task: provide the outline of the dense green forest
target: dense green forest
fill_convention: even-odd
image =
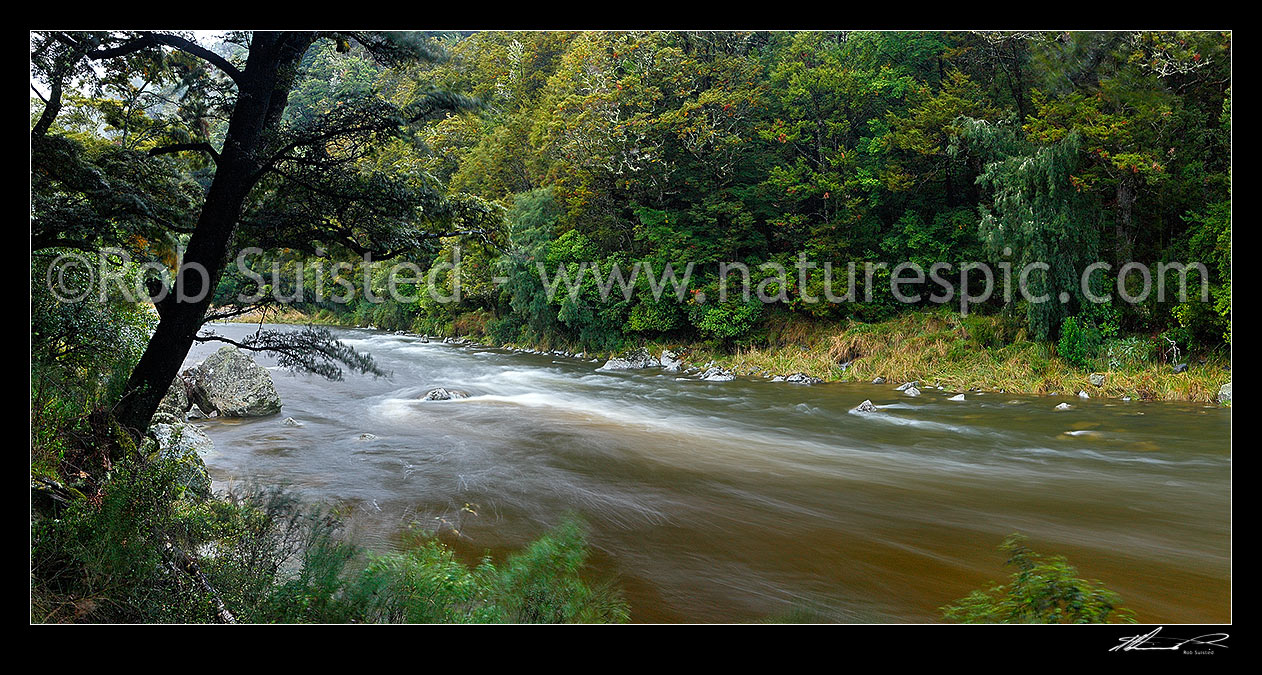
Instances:
[[[917,377],[1018,391],[1068,391],[1094,371],[1118,373],[1104,385],[1113,396],[1214,400],[1231,355],[1231,34],[1209,32],[545,32],[224,34],[211,41],[173,33],[33,33],[31,39],[31,462],[35,510],[59,515],[34,524],[32,620],[216,621],[228,605],[245,620],[585,621],[627,619],[616,593],[583,580],[582,528],[568,524],[509,561],[465,567],[437,542],[421,542],[411,553],[369,558],[333,537],[324,516],[263,491],[226,501],[190,501],[169,467],[141,460],[145,429],[203,324],[213,319],[273,317],[475,338],[486,342],[610,354],[645,344],[684,346],[694,362],[723,358],[748,372],[807,372],[827,378]],[[1065,301],[1036,303],[996,296],[965,309],[930,298],[901,303],[889,294],[892,265],[905,261],[1051,266],[1032,281],[1036,291]],[[295,343],[258,343],[289,358],[282,364],[337,378],[344,367],[373,373],[372,361],[311,328]],[[694,265],[688,295],[656,297],[643,275],[629,296],[603,300],[600,287],[614,267]],[[863,276],[846,302],[807,300],[827,293],[822,269],[795,270],[800,259],[837,264],[890,263]],[[406,302],[388,298],[390,263],[410,262],[456,302],[422,291]],[[1177,302],[1178,276],[1114,283],[1130,262],[1202,264],[1186,278],[1190,298]],[[753,284],[782,299],[769,303],[721,292],[720,263],[746,263]],[[116,281],[98,294],[91,268],[49,266],[66,255],[102,253]],[[581,281],[574,293],[550,293],[539,263]],[[367,284],[345,284],[346,298],[313,297],[311,288],[337,285],[338,274]],[[189,562],[211,540],[234,553]],[[156,296],[172,280],[196,302]],[[1110,265],[1084,288],[1079,275],[1097,261]],[[259,252],[242,260],[264,280],[231,263],[248,246]],[[205,281],[182,271],[189,261],[211,269]],[[1192,363],[1186,379],[1169,379],[1172,365]],[[280,583],[297,559],[302,576]],[[778,279],[765,263],[795,271]]]
[[[616,262],[697,263],[693,290],[718,298],[717,262],[776,262],[791,268],[801,253],[818,262],[916,261],[926,268],[934,261],[1045,261],[1071,272],[1045,281],[1049,293],[1070,292],[1072,302],[1007,308],[1035,340],[1057,339],[1062,320],[1073,315],[1104,338],[1165,334],[1186,350],[1210,350],[1230,340],[1230,40],[1221,33],[1101,33],[993,34],[965,33],[481,33],[435,37],[451,58],[415,71],[375,68],[365,57],[326,46],[306,57],[312,78],[296,90],[292,108],[322,111],[368,88],[381,87],[399,104],[408,104],[419,81],[475,97],[478,110],[427,123],[412,139],[382,148],[371,161],[422,173],[454,192],[502,206],[506,224],[478,237],[449,238],[411,256],[424,268],[462,248],[462,303],[327,303],[329,312],[351,313],[363,324],[449,334],[483,332],[501,342],[553,342],[603,351],[662,336],[734,344],[758,343],[767,324],[778,318],[881,321],[909,308],[884,293],[870,301],[803,303],[798,293],[823,294],[820,269],[790,280],[786,303],[653,301],[644,282],[631,302],[594,303],[596,284]],[[1211,302],[1159,302],[1094,304],[1083,299],[1075,271],[1096,262],[1202,262],[1210,274]],[[593,261],[602,273],[588,276],[580,297],[548,300],[530,260],[565,266]],[[890,271],[880,269],[871,284],[886,288]],[[1000,311],[1005,304],[998,298],[974,311]],[[510,277],[501,287],[489,282],[496,272]]]

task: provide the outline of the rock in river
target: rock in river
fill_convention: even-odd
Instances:
[[[735,376],[731,372],[723,370],[722,368],[716,366],[709,368],[701,374],[700,379],[713,382],[724,382],[733,380]]]
[[[783,381],[790,383],[803,384],[818,384],[823,382],[822,379],[810,376],[803,373],[795,373],[785,377]]]
[[[281,401],[275,389],[270,373],[233,345],[223,347],[196,366],[185,371],[184,375],[190,386],[193,401],[206,413],[216,413],[221,417],[259,417],[278,413],[281,409]]]
[[[457,400],[467,398],[467,394],[456,391],[450,391],[440,387],[429,391],[421,400],[426,401],[434,401]]]
[[[915,386],[910,386],[903,390],[904,395],[912,397],[916,397],[921,395],[921,391]]]
[[[965,395],[962,393],[951,397],[946,400],[950,401],[966,401]]]
[[[1068,410],[1073,407],[1067,403],[1062,403],[1055,406],[1055,410]]]
[[[643,348],[639,348],[628,352],[619,357],[615,358],[609,360],[597,370],[609,371],[610,370],[621,370],[642,369],[661,365],[660,362]]]
[[[876,412],[878,408],[869,400],[865,400],[852,410],[861,413]]]
[[[659,358],[662,368],[666,371],[671,372],[675,372],[680,370],[683,364],[682,360],[678,358],[675,353],[669,350],[663,350]]]
[[[916,388],[919,382],[916,381],[910,381],[912,382],[907,382],[895,388],[896,391],[905,391],[912,388]]]

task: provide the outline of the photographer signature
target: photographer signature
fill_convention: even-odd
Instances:
[[[1228,647],[1221,643],[1230,636],[1225,633],[1213,633],[1185,639],[1158,636],[1163,627],[1159,627],[1144,635],[1126,637],[1120,638],[1120,644],[1114,646],[1108,651],[1132,651],[1163,650],[1176,651],[1181,649],[1186,645],[1201,645],[1215,647]]]

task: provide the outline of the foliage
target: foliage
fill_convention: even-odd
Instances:
[[[1133,612],[1120,606],[1121,598],[1095,581],[1088,581],[1076,577],[1077,571],[1063,556],[1046,556],[1033,552],[1027,547],[1023,536],[1013,534],[999,547],[1010,556],[1006,564],[1015,568],[1008,584],[994,586],[986,590],[978,590],[948,606],[942,608],[944,619],[960,623],[1030,623],[1071,624],[1094,623],[1135,623]]]
[[[1082,321],[1075,317],[1069,317],[1061,324],[1059,340],[1057,344],[1059,355],[1071,364],[1080,369],[1089,369],[1101,346],[1101,337],[1099,332],[1093,324]]]
[[[187,500],[178,486],[179,467],[173,462],[154,460],[123,463],[96,497],[75,499],[55,515],[35,520],[32,542],[32,620],[38,622],[211,622],[221,620],[220,603],[240,622],[490,623],[626,622],[628,606],[608,583],[593,584],[582,578],[587,555],[581,524],[571,519],[498,565],[485,558],[473,567],[460,562],[450,548],[428,534],[421,534],[402,552],[373,555],[342,539],[339,521],[322,510],[302,504],[293,494],[274,488],[248,487],[243,491],[203,500]]]

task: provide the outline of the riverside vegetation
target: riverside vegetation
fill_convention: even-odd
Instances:
[[[482,32],[469,34],[229,33],[207,49],[187,34],[127,32],[32,33],[31,312],[32,621],[621,621],[628,613],[616,590],[585,577],[582,526],[567,523],[513,557],[467,565],[436,540],[422,537],[400,554],[371,555],[339,537],[336,517],[267,489],[207,498],[187,492],[171,462],[144,452],[142,442],[161,397],[203,323],[287,306],[290,318],[607,354],[642,345],[672,348],[693,363],[716,361],[743,374],[805,373],[829,380],[922,380],[949,386],[1035,393],[1086,391],[1148,399],[1216,400],[1231,376],[1231,34],[1215,32],[896,33]],[[693,291],[718,298],[718,261],[794,263],[799,253],[839,262],[1035,261],[1077,271],[1092,261],[1202,262],[1188,286],[1208,285],[1210,302],[1087,302],[1075,276],[1039,277],[1035,293],[1068,293],[1068,303],[981,303],[968,316],[888,298],[889,271],[877,273],[873,302],[810,304],[788,298],[822,292],[819,274],[789,279],[782,303],[656,300],[639,285],[631,299],[599,302],[594,275],[573,295],[547,295],[533,263],[602,270],[634,261],[697,263]],[[461,259],[437,279],[449,293],[459,274],[460,302],[370,300],[361,288],[345,303],[294,300],[242,306],[240,295],[287,296],[294,280],[261,285],[227,264],[229,249],[264,248],[252,267],[292,272],[310,260],[344,262],[379,295],[389,283],[363,255],[430,268]],[[100,298],[86,269],[69,269],[56,279],[84,296],[66,303],[47,286],[49,264],[65,252],[103,252],[128,283],[153,289],[157,269],[175,270],[180,258],[208,266],[213,292],[202,303],[139,303],[113,289]],[[371,371],[371,359],[330,346],[316,330],[296,344],[259,342],[299,366],[337,378],[336,364]],[[946,612],[951,619],[1044,620],[1043,614],[982,611],[976,598]],[[303,267],[310,288],[329,267]]]

